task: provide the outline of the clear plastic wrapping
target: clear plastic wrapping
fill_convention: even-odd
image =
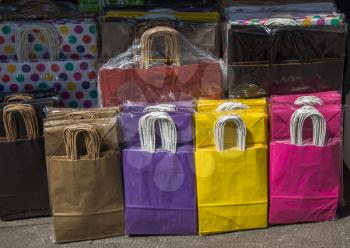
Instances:
[[[78,19],[51,20],[39,21],[34,21],[30,23],[27,21],[4,21],[0,23],[0,28],[2,31],[2,42],[0,42],[0,60],[16,60],[23,61],[25,58],[33,60],[38,59],[52,59],[59,60],[91,58],[97,58],[98,54],[97,47],[97,43],[96,24],[94,20],[90,18],[82,18]]]
[[[216,99],[220,99],[223,94],[224,77],[223,72],[223,66],[220,60],[213,55],[202,50],[192,44],[182,35],[174,29],[163,26],[159,26],[149,29],[143,33],[139,42],[137,42],[126,52],[108,61],[99,71],[99,90],[100,102],[102,106],[113,106],[130,101],[131,102],[163,102],[187,100],[191,100],[202,97]]]
[[[270,16],[269,7],[253,6],[249,5],[247,13],[249,14],[249,7],[253,9],[251,14],[256,12],[255,8],[259,9],[268,16],[242,19],[235,15],[229,17],[224,30],[224,59],[228,67],[228,91],[230,97],[246,98],[281,94],[336,90],[342,92],[346,34],[343,16],[332,12],[332,9],[326,11],[325,8],[315,9],[315,16],[310,11],[312,4],[296,4],[296,9],[305,10],[305,12],[285,14],[290,12],[278,8],[273,11],[274,15]]]
[[[270,109],[270,207],[270,224],[287,224],[305,222],[325,221],[334,219],[336,215],[336,209],[343,204],[342,187],[342,180],[343,154],[342,150],[343,132],[342,106],[340,103],[341,95],[330,91],[329,93],[294,95],[279,97],[272,97]]]
[[[259,19],[268,18],[288,16],[297,16],[318,15],[326,13],[332,14],[337,12],[336,6],[335,6],[333,1],[311,1],[307,2],[297,1],[264,1],[263,3],[260,1],[243,1],[237,2],[237,1],[224,9],[224,13],[227,20],[244,20],[255,19],[255,23]],[[224,5],[225,8],[225,2]]]
[[[119,107],[113,107],[109,108],[91,108],[87,110],[88,109],[70,108],[47,108],[45,109],[46,115],[46,121],[61,120],[81,120],[90,119],[111,118],[116,117],[119,111]]]
[[[73,107],[82,107],[89,108],[97,105],[97,60],[96,33],[96,24],[91,20],[73,20],[69,21],[20,22],[6,22],[0,24],[2,30],[5,30],[5,40],[4,44],[0,44],[0,92],[29,92],[34,90],[51,89],[55,89],[60,96],[60,106]]]
[[[220,32],[221,26],[219,23],[219,13],[214,9],[208,9],[209,13],[201,9],[180,10],[162,9],[150,9],[152,10],[128,11],[108,11],[104,17],[101,26],[101,35],[102,43],[101,56],[105,58],[110,58],[121,53],[126,51],[133,44],[133,40],[139,38],[143,31],[158,25],[168,26],[176,29],[180,32],[192,43],[198,47],[219,56],[221,52],[221,37]]]

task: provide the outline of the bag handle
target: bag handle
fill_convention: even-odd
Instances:
[[[152,153],[156,151],[155,125],[157,121],[160,131],[162,149],[166,150],[172,153],[176,153],[177,137],[177,132],[176,127],[174,122],[167,112],[150,112],[140,118],[139,123],[139,132],[141,147],[142,150]]]
[[[180,67],[181,63],[181,53],[179,33],[178,31],[172,28],[165,26],[158,26],[153,28],[149,29],[143,33],[140,40],[141,50],[140,67],[143,69],[148,69],[153,61],[151,51],[152,53],[152,47],[154,39],[157,36],[164,37],[166,58],[165,60],[167,64],[173,64],[177,67]]]
[[[324,105],[324,103],[319,97],[310,95],[311,96],[302,96],[297,98],[294,103],[296,105],[308,105],[312,106],[319,105]]]
[[[143,113],[154,112],[177,112],[178,110],[178,109],[175,105],[169,104],[157,104],[159,105],[148,106],[144,108]]]
[[[250,108],[246,105],[239,102],[226,102],[222,104],[217,107],[216,112],[222,112],[235,110],[240,109],[246,109]]]
[[[239,150],[241,151],[245,151],[246,149],[246,127],[241,117],[237,115],[232,114],[230,115],[226,115],[219,117],[215,125],[214,137],[216,148],[219,152],[223,152],[225,149],[224,140],[224,136],[225,128],[226,124],[230,122],[234,123],[236,127],[237,137],[237,145]]]
[[[166,26],[171,28],[174,27],[178,26],[178,21],[171,19],[165,18],[167,19],[162,18],[160,19],[147,19],[147,22],[142,22],[138,24],[134,27],[133,33],[134,41],[139,41],[143,33],[147,30],[154,27],[161,26]]]
[[[64,128],[63,133],[64,140],[67,158],[73,161],[79,160],[77,145],[79,135],[82,135],[86,147],[88,159],[95,160],[100,158],[100,154],[101,140],[100,136],[96,128],[91,125],[87,124],[77,124],[75,125],[71,125]]]
[[[298,25],[297,20],[296,22],[293,18],[285,17],[275,17],[267,20],[264,24],[266,26],[296,26]]]
[[[30,60],[29,55],[28,36],[32,30],[39,30],[44,36],[48,45],[49,53],[49,57],[50,61],[59,60],[60,56],[60,44],[61,38],[56,28],[52,24],[42,23],[36,23],[34,24],[24,24],[20,26],[16,29],[15,36],[15,49],[18,61],[22,62]]]
[[[313,145],[316,146],[322,147],[325,145],[326,131],[326,121],[324,117],[321,112],[320,112],[312,106],[303,106],[294,112],[290,120],[290,128],[291,144],[299,146],[304,146],[302,133],[304,124],[306,119],[310,118],[312,120],[313,130]]]
[[[98,119],[98,115],[97,112],[91,111],[73,111],[75,112],[68,113],[65,115],[65,119],[68,120],[79,120],[94,119]]]
[[[266,21],[264,26],[273,26],[278,27],[274,30],[269,30],[269,33],[271,33],[269,41],[270,45],[270,62],[271,64],[275,64],[276,58],[277,48],[280,41],[280,32],[284,30],[288,30],[292,32],[294,33],[289,37],[294,37],[290,39],[291,44],[297,51],[298,56],[299,54],[299,60],[302,64],[306,61],[307,61],[305,54],[303,51],[303,47],[304,41],[303,35],[293,28],[299,24],[292,18],[272,18]],[[266,27],[262,28],[266,29]]]
[[[28,94],[12,94],[7,96],[6,96],[3,101],[6,104],[13,102],[17,102],[30,100],[34,99],[32,98],[34,97]]]
[[[21,114],[26,129],[27,135],[27,140],[31,140],[39,138],[40,134],[39,131],[39,127],[36,112],[33,106],[26,104],[10,104],[5,106],[3,110],[3,119],[6,138],[9,142],[15,142],[19,137],[17,123],[15,116],[15,114]]]

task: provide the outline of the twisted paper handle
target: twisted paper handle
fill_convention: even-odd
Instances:
[[[152,112],[177,112],[178,110],[178,109],[175,105],[169,104],[159,104],[157,105],[149,106],[145,108],[144,108],[143,112],[145,113]]]
[[[9,142],[15,142],[19,137],[16,118],[15,117],[16,112],[21,115],[24,122],[27,134],[27,139],[30,140],[39,138],[40,134],[39,133],[39,127],[36,112],[33,106],[26,104],[11,104],[4,107],[3,112],[3,119],[6,137]]]
[[[294,103],[296,105],[307,105],[311,106],[320,105],[324,105],[324,103],[320,98],[316,96],[311,96],[311,95],[309,96],[302,96],[296,99]]]
[[[264,25],[269,26],[295,26],[299,24],[293,19],[291,18],[282,18],[278,17],[280,18],[270,18],[270,19],[266,21]]]
[[[67,158],[74,161],[78,160],[79,158],[77,147],[78,137],[79,135],[83,135],[84,140],[87,152],[88,158],[92,160],[96,160],[100,157],[100,153],[101,139],[99,134],[96,128],[91,125],[87,124],[77,124],[75,125],[71,125],[66,127],[63,131],[64,140]]]
[[[169,114],[165,112],[151,112],[141,117],[139,121],[139,132],[141,147],[142,150],[149,152],[154,153],[156,149],[155,124],[157,122],[159,126],[161,139],[161,144],[163,149],[174,153],[176,152],[177,138],[177,132],[175,124]]]
[[[246,127],[241,117],[237,115],[231,114],[233,115],[228,115],[222,116],[219,118],[215,124],[214,131],[214,137],[216,148],[218,151],[223,152],[225,149],[224,141],[224,137],[225,127],[227,123],[232,122],[234,123],[236,127],[237,137],[237,145],[239,150],[242,151],[246,150]]]
[[[23,101],[31,100],[34,98],[30,95],[26,94],[13,94],[6,96],[3,101],[5,102],[4,103],[18,102]]]
[[[30,60],[29,56],[28,37],[32,30],[39,30],[45,38],[47,44],[49,49],[49,57],[50,61],[59,60],[60,54],[60,36],[58,32],[54,26],[50,24],[42,23],[37,23],[35,24],[24,24],[20,26],[16,29],[15,36],[15,49],[18,61],[22,62]]]
[[[302,132],[304,124],[306,119],[311,118],[313,127],[313,145],[321,147],[325,145],[326,131],[326,122],[324,116],[318,110],[311,106],[304,106],[294,112],[291,118],[290,123],[290,128],[291,144],[299,146],[304,146]]]
[[[178,68],[181,64],[181,55],[180,40],[178,31],[172,28],[164,26],[158,26],[153,28],[149,29],[143,33],[140,40],[141,50],[141,54],[140,65],[142,69],[148,69],[153,61],[152,56],[152,48],[154,37],[159,36],[164,37],[165,44],[166,50],[165,52],[166,56],[166,64],[175,64]]]
[[[217,107],[216,112],[222,112],[234,110],[241,109],[246,109],[250,108],[246,105],[238,102],[226,102],[222,104]]]
[[[76,112],[72,112],[65,115],[65,119],[68,120],[79,120],[94,119],[98,119],[98,114],[96,112],[92,111],[74,111]]]

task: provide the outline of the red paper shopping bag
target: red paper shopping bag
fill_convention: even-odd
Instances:
[[[114,106],[126,102],[164,102],[184,100],[188,100],[201,97],[208,98],[217,99],[221,98],[223,79],[221,66],[219,60],[206,52],[195,47],[187,41],[174,29],[167,27],[156,27],[150,29],[143,33],[139,45],[135,44],[129,51],[111,60],[100,70],[99,77],[99,88],[103,106]],[[161,54],[158,50],[165,49],[165,55]],[[160,65],[159,61],[167,62]],[[134,51],[140,51],[140,56]]]

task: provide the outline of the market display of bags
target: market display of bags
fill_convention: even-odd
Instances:
[[[179,145],[177,137],[178,133],[179,123],[176,123],[171,114],[166,112],[147,112],[143,116],[133,115],[139,122],[138,128],[141,144],[141,146],[132,146],[122,150],[123,158],[124,183],[125,199],[125,218],[126,223],[125,230],[126,234],[133,235],[176,235],[187,235],[197,233],[196,181],[194,170],[194,151],[193,146],[187,145]],[[160,137],[156,139],[155,133],[158,126]],[[122,123],[122,129],[126,128],[129,123]]]
[[[241,98],[248,97],[267,96],[275,94],[300,93],[335,90],[342,91],[345,53],[346,30],[342,15],[332,13],[333,8],[321,14],[316,10],[307,9],[298,14],[288,9],[282,9],[276,10],[272,7],[258,7],[258,11],[252,7],[246,11],[246,15],[244,15],[244,7],[241,14],[227,14],[227,23],[225,32],[224,51],[224,59],[228,67],[228,96]],[[303,10],[309,5],[305,4],[293,4],[294,8]],[[253,13],[264,15],[257,18]],[[238,5],[237,10],[243,6]],[[318,14],[313,15],[314,11]]]
[[[86,240],[116,236],[124,233],[124,206],[120,157],[118,137],[117,118],[107,118],[49,121],[45,123],[45,140],[50,198],[53,216],[54,236],[56,242],[62,242]]]
[[[231,109],[215,112],[199,112],[195,115],[196,129],[196,145],[195,160],[196,164],[199,234],[208,234],[267,227],[268,215],[268,159],[267,136],[267,115],[265,110],[261,108],[241,108],[231,102]],[[206,146],[202,146],[205,142]]]
[[[345,17],[338,13],[331,1],[304,1],[214,0],[79,0],[77,5],[67,1],[39,0],[4,1],[0,8],[0,218],[5,221],[52,215],[53,241],[58,243],[90,240],[125,235],[205,235],[260,228],[277,225],[336,220],[337,209],[346,206],[343,172],[343,158],[349,167],[346,149],[350,142],[347,122],[350,118],[349,63],[345,60],[350,52],[350,41]]]
[[[166,102],[188,100],[201,97],[216,99],[220,99],[222,95],[223,79],[221,64],[219,60],[213,56],[195,47],[191,44],[176,30],[165,26],[160,26],[149,29],[143,33],[138,46],[131,47],[128,52],[122,54],[111,60],[99,70],[99,86],[101,105],[106,107],[113,106],[127,102]],[[163,57],[158,49],[151,45],[159,39],[162,41],[159,45],[164,46],[165,53]]]
[[[60,35],[54,27],[50,24],[42,23],[37,23],[33,24],[22,24],[21,28],[17,28],[16,36],[19,41],[21,36],[23,42],[16,47],[16,60],[0,60],[0,92],[25,92],[42,89],[48,89],[55,88],[60,96],[60,105],[68,107],[94,107],[97,103],[97,84],[96,59],[80,58],[64,60],[59,60],[61,49],[59,39]],[[31,30],[35,27],[44,36],[48,45],[49,53],[49,59],[31,60],[30,55],[28,34],[24,30]]]
[[[221,26],[219,22],[219,13],[214,8],[197,8],[191,11],[178,9],[172,10],[156,9],[136,11],[119,11],[111,10],[107,12],[101,24],[101,41],[102,39],[101,57],[106,58],[110,58],[124,52],[133,45],[134,39],[139,39],[143,32],[148,29],[159,25],[171,27],[177,30],[192,43],[196,46],[219,57],[221,52]]]
[[[51,212],[50,209],[44,151],[44,140],[40,128],[36,109],[32,105],[28,103],[17,103],[9,104],[1,109],[2,121],[4,129],[1,133],[5,133],[5,137],[1,135],[0,144],[0,166],[1,170],[0,179],[0,219],[9,220],[42,216],[49,216]],[[20,119],[26,131],[24,136],[19,131]]]
[[[270,155],[270,201],[269,220],[270,224],[286,224],[333,220],[335,216],[338,205],[341,201],[342,184],[342,108],[340,104],[331,103],[327,104],[328,99],[332,103],[332,92],[328,93],[323,102],[320,97],[312,94],[301,97],[286,96],[282,102],[277,101],[284,97],[277,97],[271,101],[271,115],[270,124],[271,128]]]

